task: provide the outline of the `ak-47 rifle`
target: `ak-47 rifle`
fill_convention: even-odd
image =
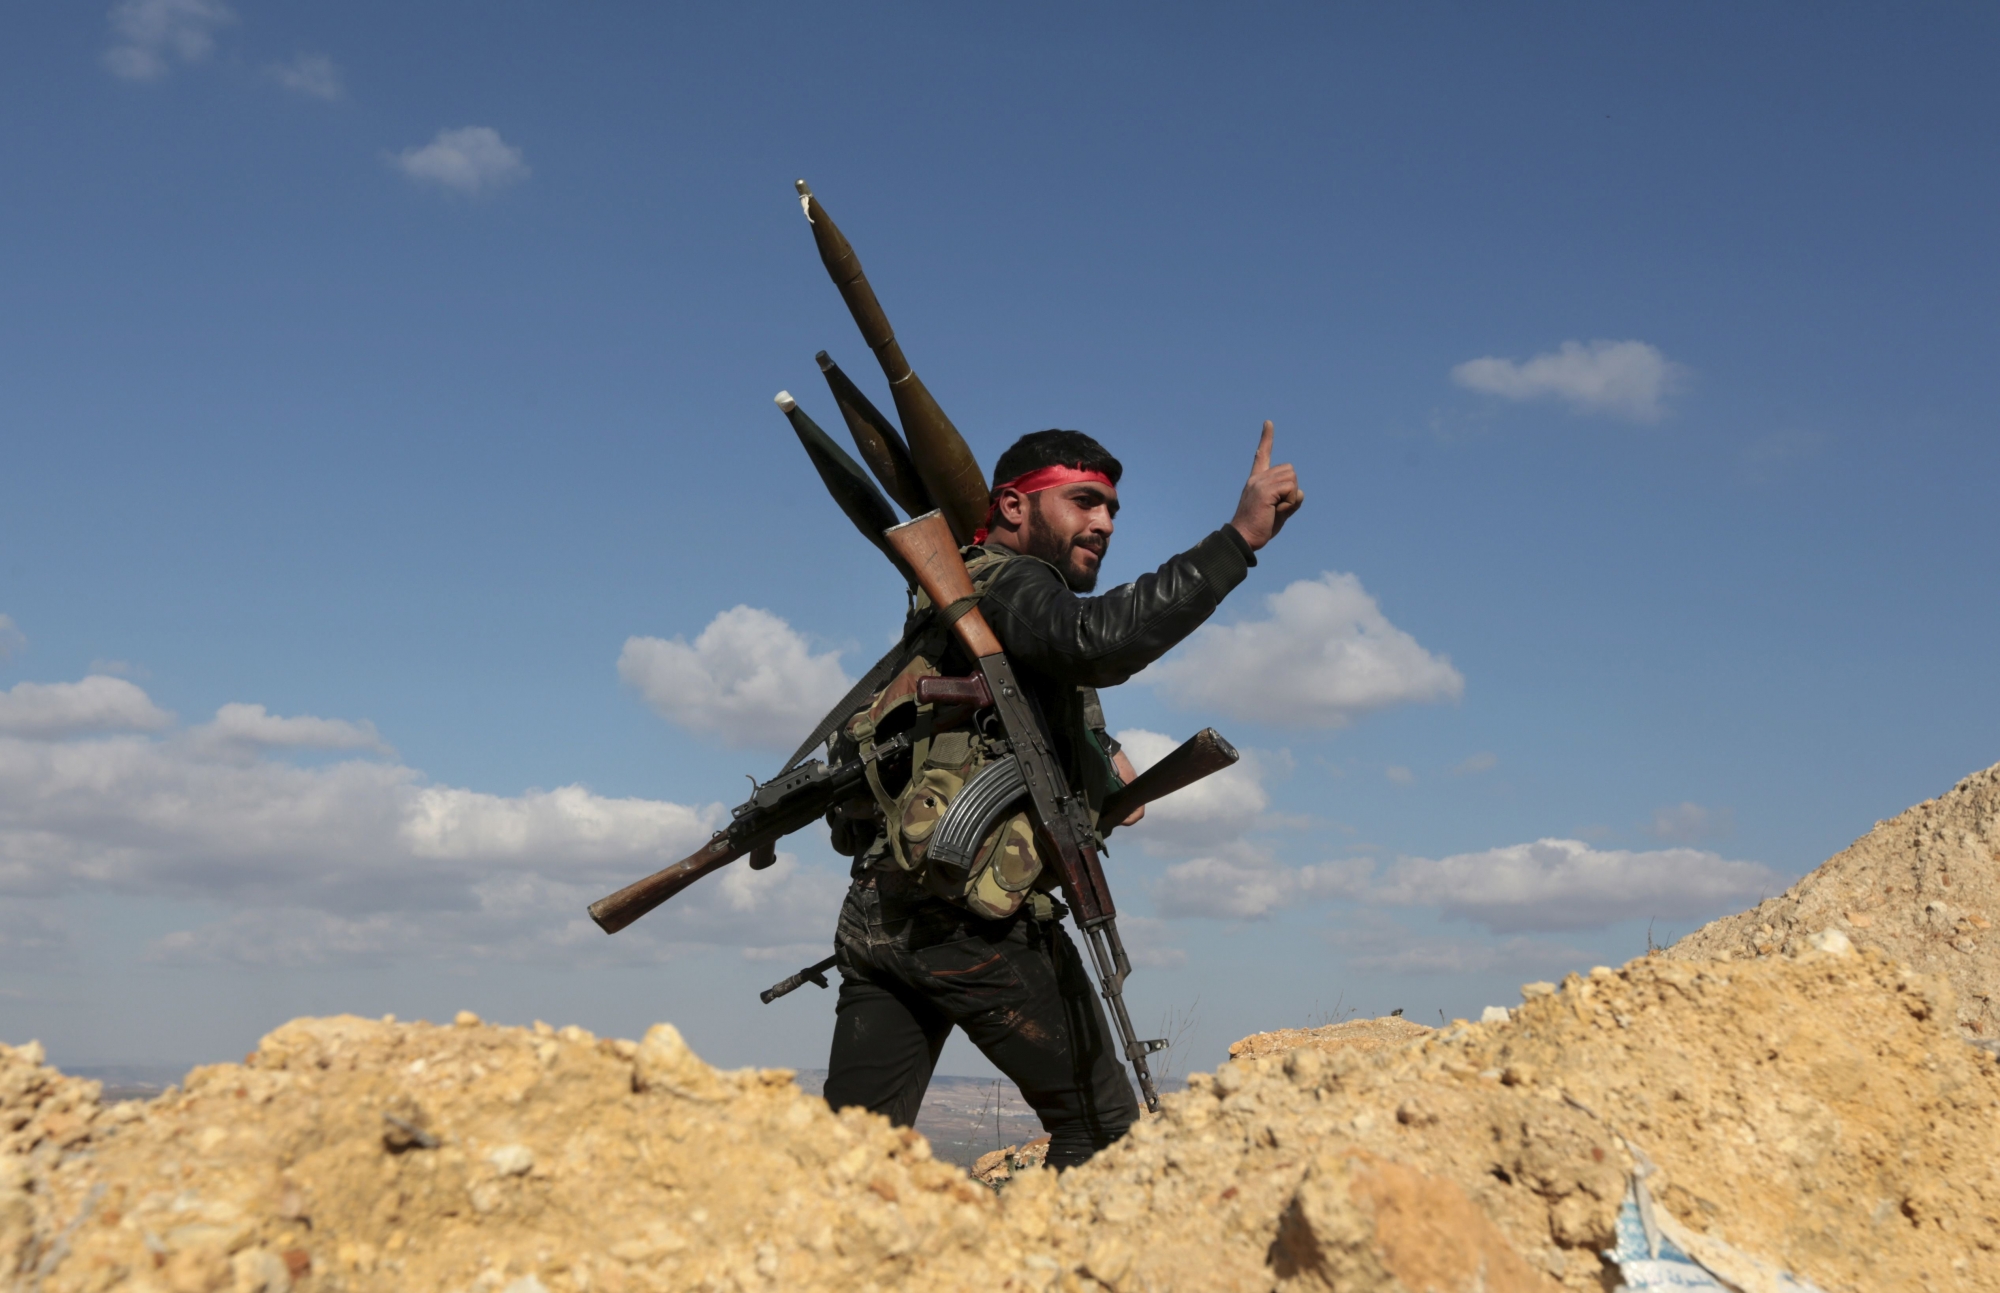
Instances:
[[[1027,786],[1019,758],[1010,753],[984,766],[966,783],[931,833],[928,855],[933,862],[962,869],[971,865],[984,841],[1002,818],[1016,811]],[[1212,729],[1203,729],[1107,799],[1098,814],[1098,834],[1101,839],[1139,807],[1170,794],[1238,762],[1239,754],[1226,739]],[[924,677],[915,684],[919,705],[993,707],[992,693],[984,676],[977,674],[966,677]],[[759,995],[766,1005],[810,982],[826,987],[825,972],[835,964],[829,957],[774,985]]]
[[[821,760],[812,760],[758,787],[750,800],[732,810],[732,822],[700,849],[688,857],[589,905],[589,915],[608,935],[618,932],[701,878],[745,856],[773,849],[778,840],[822,817],[828,809],[860,792],[865,783],[866,760],[857,760],[830,768]],[[900,746],[886,741],[875,749],[876,757]]]
[[[589,905],[589,915],[607,933],[618,932],[705,876],[744,857],[771,858],[777,841],[823,817],[830,808],[864,792],[867,758],[830,767],[819,759],[806,762],[758,786],[750,799],[732,810],[732,822],[692,855]],[[1176,791],[1236,761],[1237,751],[1211,729],[1203,730],[1106,801],[1100,833],[1142,805]],[[1001,812],[1017,802],[1024,788],[1015,758],[1009,758],[987,767],[1014,777],[1011,794],[1001,783],[1007,778],[982,771],[989,781],[971,783],[941,823],[931,851],[935,856],[948,840],[964,836],[974,848],[984,839]],[[934,677],[918,680],[918,702],[934,707],[928,731],[950,730],[994,703],[984,676],[961,679]],[[875,746],[876,759],[907,749],[918,732],[914,730]],[[980,791],[988,784],[1006,797],[997,800]]]
[[[1063,894],[1090,949],[1100,990],[1149,1110],[1157,1111],[1158,1101],[1146,1057],[1167,1045],[1165,1040],[1138,1040],[1121,994],[1131,967],[1117,930],[1115,909],[1096,846],[1095,823],[1083,799],[1071,791],[1033,700],[1021,687],[1000,642],[975,604],[973,585],[948,522],[938,511],[890,529],[885,536],[911,569],[932,603],[953,619],[952,631],[974,658],[1030,804],[1034,825],[1054,864]]]

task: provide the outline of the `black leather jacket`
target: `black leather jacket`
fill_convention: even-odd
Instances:
[[[1146,575],[1096,596],[1077,596],[1054,566],[1035,558],[1017,556],[1001,562],[979,581],[985,589],[980,607],[1024,685],[1036,697],[1072,782],[1094,791],[1099,771],[1076,745],[1086,727],[1082,689],[1119,685],[1167,652],[1209,618],[1226,595],[1246,578],[1256,556],[1233,527],[1224,526]],[[989,552],[1005,552],[999,545],[988,545]],[[960,670],[970,667],[970,661],[960,658]]]

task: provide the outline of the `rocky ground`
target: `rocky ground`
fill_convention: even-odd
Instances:
[[[2000,764],[1965,778],[1946,794],[1921,803],[1884,822],[1781,894],[1747,911],[1712,922],[1673,945],[1668,955],[1687,959],[1746,958],[1796,952],[1815,931],[1841,929],[1857,945],[1874,947],[1924,972],[1943,976],[1957,993],[1957,1023],[1968,1036],[2000,1043],[2000,937],[1993,925],[2000,917]]]
[[[1840,857],[1879,857],[1868,888],[1844,871],[1803,883],[1739,931],[1762,937],[1744,949],[1719,937],[1705,960],[1676,951],[1527,988],[1511,1017],[1435,1030],[1385,1019],[1253,1039],[1088,1165],[1059,1175],[1023,1166],[996,1192],[935,1157],[925,1138],[854,1110],[835,1115],[781,1070],[715,1071],[662,1024],[638,1042],[554,1030],[340,1018],[298,1020],[267,1036],[245,1063],[203,1067],[158,1100],[105,1104],[97,1083],[57,1073],[34,1046],[0,1047],[0,1266],[16,1288],[59,1293],[314,1293],[318,1290],[561,1293],[595,1290],[1338,1289],[1345,1293],[1599,1292],[1642,1277],[1602,1256],[1634,1236],[1679,1247],[1747,1293],[2000,1290],[2000,1057],[1981,1046],[1985,1005],[1967,1007],[1951,973],[1933,975],[1849,938],[1853,931],[1927,929],[1907,908],[1971,889],[1994,832],[1991,772],[1885,826]],[[1952,951],[1971,959],[1984,945],[1953,924]],[[1875,916],[1812,926],[1819,912]]]
[[[1416,1039],[1428,1036],[1435,1030],[1400,1017],[1385,1017],[1380,1019],[1354,1020],[1308,1029],[1288,1029],[1256,1034],[1230,1045],[1229,1054],[1232,1059],[1247,1059],[1283,1054],[1292,1050],[1310,1048],[1331,1054],[1343,1051],[1369,1052],[1400,1047]]]
[[[1527,1000],[1506,1023],[1464,1024],[1373,1052],[1306,1049],[1226,1063],[1083,1169],[1023,1172],[997,1194],[933,1158],[924,1139],[854,1110],[835,1116],[778,1070],[713,1071],[662,1024],[638,1044],[561,1031],[331,1019],[298,1021],[270,1035],[247,1063],[197,1069],[184,1089],[147,1104],[100,1105],[95,1084],[60,1076],[29,1046],[0,1053],[5,1175],[0,1182],[0,1248],[30,1289],[282,1292],[286,1290],[1075,1289],[1603,1290],[1614,1218],[1635,1171],[1646,1171],[1653,1196],[1720,1268],[1762,1262],[1828,1290],[2000,1289],[2000,1060],[1958,1037],[1949,985],[1831,940],[1833,950],[1707,966],[1658,956],[1590,973]]]

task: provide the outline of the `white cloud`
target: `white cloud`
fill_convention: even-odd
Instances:
[[[24,651],[28,641],[9,616],[0,613],[0,662],[3,662]]]
[[[1328,941],[1345,952],[1344,963],[1349,970],[1409,974],[1534,972],[1554,974],[1586,962],[1588,954],[1568,945],[1516,935],[1493,943],[1471,939],[1422,937],[1396,925],[1375,924],[1330,931]]]
[[[300,54],[289,63],[269,65],[265,72],[284,88],[307,97],[330,101],[338,100],[345,94],[342,79],[337,66],[327,56]]]
[[[1656,809],[1650,823],[1643,827],[1646,833],[1662,840],[1685,843],[1708,839],[1725,838],[1734,831],[1733,812],[1727,808],[1713,810],[1692,802]]]
[[[520,149],[504,142],[497,131],[489,127],[467,127],[456,129],[441,129],[430,144],[410,147],[391,157],[391,163],[415,181],[434,184],[468,194],[500,188],[526,179],[531,174]]]
[[[1404,786],[1413,785],[1417,779],[1416,774],[1409,767],[1402,765],[1388,765],[1384,770],[1385,777],[1394,784]]]
[[[1657,421],[1665,412],[1663,400],[1683,383],[1686,369],[1666,358],[1656,347],[1640,341],[1596,340],[1586,344],[1572,340],[1524,362],[1491,357],[1476,358],[1453,367],[1452,380],[1462,387],[1516,401],[1557,397],[1577,412],[1603,413],[1643,422]]]
[[[1187,852],[1237,839],[1256,825],[1269,806],[1270,798],[1262,786],[1263,764],[1255,751],[1246,751],[1236,764],[1150,804],[1139,826],[1126,828],[1149,852]],[[1172,737],[1142,729],[1130,729],[1115,734],[1137,771],[1146,771],[1181,743]]]
[[[120,78],[137,81],[157,80],[166,75],[174,58],[189,64],[205,59],[214,49],[214,30],[236,20],[231,10],[219,0],[120,0],[108,14],[115,43],[104,54],[105,67]]]
[[[1154,667],[1151,678],[1174,702],[1249,721],[1323,728],[1345,727],[1362,714],[1400,704],[1458,699],[1465,681],[1446,657],[1434,655],[1388,621],[1354,575],[1327,571],[1318,580],[1298,581],[1264,599],[1270,619],[1201,628],[1182,652]]]
[[[1327,899],[1349,899],[1367,906],[1427,907],[1503,934],[1599,928],[1632,918],[1678,919],[1710,916],[1776,888],[1776,874],[1759,863],[1726,859],[1712,852],[1683,848],[1640,852],[1594,849],[1578,840],[1547,839],[1435,860],[1402,856],[1377,875],[1375,862],[1365,858],[1340,859],[1303,867],[1288,867],[1254,844],[1238,843],[1168,867],[1153,891],[1161,915],[1256,919],[1286,907]]]
[[[171,936],[154,949],[161,958],[300,965],[342,958],[507,958],[561,961],[660,959],[695,945],[786,946],[827,939],[845,881],[830,867],[805,865],[790,853],[762,873],[740,866],[703,882],[613,940],[584,916],[587,902],[695,851],[727,817],[723,807],[601,796],[577,785],[506,796],[428,783],[416,770],[384,758],[352,758],[311,768],[259,753],[268,748],[386,749],[368,725],[328,719],[276,717],[257,705],[224,706],[214,722],[177,732],[50,739],[0,735],[0,950],[55,937],[19,904],[85,892],[202,901],[226,909],[215,924]],[[137,696],[123,713],[158,724],[166,718],[132,683],[105,678]],[[82,684],[35,685],[47,693]]]
[[[1495,753],[1482,751],[1474,754],[1453,768],[1454,775],[1476,775],[1490,770],[1499,764]]]
[[[828,944],[846,881],[828,868],[806,868],[793,853],[781,852],[775,865],[760,872],[739,864],[697,885],[611,939],[586,919],[585,906],[605,893],[605,884],[557,879],[537,870],[476,881],[468,891],[470,901],[458,906],[354,912],[313,906],[243,907],[208,925],[171,934],[152,945],[151,956],[160,962],[299,966],[341,961],[437,959],[643,963],[669,960],[704,947],[736,946],[753,959],[818,959]]]
[[[1777,876],[1762,864],[1724,859],[1717,853],[1681,848],[1642,852],[1595,849],[1579,840],[1546,839],[1439,859],[1399,857],[1365,894],[1372,903],[1434,907],[1501,933],[1597,928],[1635,917],[1685,918],[1709,915],[1753,898],[1773,887]]]
[[[1245,848],[1226,854],[1199,857],[1170,866],[1154,887],[1155,907],[1165,916],[1202,916],[1237,919],[1258,919],[1297,900],[1297,872],[1274,861],[1266,852]]]
[[[1169,866],[1152,890],[1156,908],[1165,916],[1199,916],[1243,920],[1260,919],[1279,909],[1319,898],[1353,896],[1371,864],[1344,861],[1297,868],[1287,867],[1273,859],[1268,851],[1249,844],[1239,845]]]
[[[665,718],[693,732],[715,735],[727,746],[790,750],[810,732],[812,726],[851,685],[834,652],[813,655],[807,642],[781,618],[763,610],[740,605],[717,615],[691,644],[680,638],[629,637],[618,660],[618,675]]]
[[[191,730],[191,739],[217,746],[340,750],[359,749],[393,754],[370,723],[309,717],[285,717],[269,714],[262,704],[229,703],[220,708],[210,723]]]
[[[47,738],[89,731],[154,730],[170,725],[173,716],[155,706],[143,690],[125,679],[92,674],[77,682],[47,684],[23,681],[0,695],[0,735]]]

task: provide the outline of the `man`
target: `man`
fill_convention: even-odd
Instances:
[[[1012,917],[993,921],[926,891],[895,865],[872,824],[848,840],[856,856],[853,884],[840,916],[835,951],[842,978],[825,1097],[833,1108],[861,1105],[907,1127],[913,1122],[942,1046],[956,1024],[1017,1087],[1051,1136],[1048,1163],[1073,1167],[1121,1136],[1138,1115],[1137,1103],[1089,975],[1058,919],[1064,911],[1045,893],[1033,893]],[[1040,709],[1071,784],[1094,803],[1135,773],[1106,731],[1093,689],[1120,684],[1177,644],[1209,617],[1304,500],[1292,466],[1270,464],[1274,427],[1267,421],[1232,521],[1150,573],[1097,597],[1081,596],[1094,590],[1118,512],[1121,464],[1092,438],[1056,429],[1023,436],[996,463],[988,523],[965,554],[982,597],[980,608]],[[944,659],[945,673],[966,673],[972,664],[955,645]]]

